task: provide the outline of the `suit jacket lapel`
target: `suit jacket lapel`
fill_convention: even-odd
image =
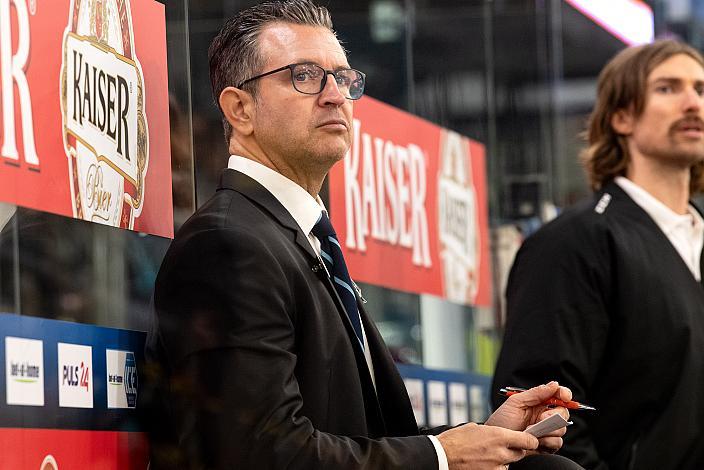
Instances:
[[[371,371],[368,366],[364,353],[360,347],[355,347],[355,354],[358,364],[358,368],[364,396],[367,419],[369,424],[370,434],[376,437],[387,435],[387,428],[378,394],[371,376]],[[373,324],[358,299],[358,306],[365,334],[366,340],[365,346],[369,351],[375,371],[381,356],[378,352],[383,345]],[[356,338],[354,331],[351,330],[352,338]],[[383,370],[383,364],[379,364]]]
[[[380,421],[386,434],[395,436],[414,435],[418,433],[418,428],[409,399],[400,399],[400,397],[408,397],[405,385],[387,348],[380,334],[364,309],[360,304],[360,312],[364,326],[367,339],[367,343],[372,357],[376,380],[376,392],[374,396],[380,415]]]
[[[266,210],[276,220],[282,225],[294,232],[296,244],[310,256],[312,269],[324,284],[335,302],[339,314],[342,320],[353,348],[360,376],[363,386],[368,415],[377,420],[377,424],[384,428],[381,412],[364,354],[359,346],[357,338],[343,304],[319,257],[312,248],[306,234],[303,233],[294,218],[271,193],[259,183],[243,173],[230,169],[225,169],[222,173],[218,189],[230,189],[238,192]],[[365,327],[365,331],[371,331],[367,325],[371,325],[362,308],[357,294],[360,311]],[[371,355],[376,359],[374,348]],[[375,337],[372,342],[379,340]]]
[[[337,306],[347,330],[355,344],[357,342],[355,333],[351,323],[337,292],[328,276],[320,257],[316,254],[310,244],[307,235],[303,233],[295,220],[279,201],[265,188],[259,183],[243,173],[231,169],[227,169],[222,172],[219,189],[230,189],[238,192],[265,209],[281,224],[294,232],[296,244],[311,257],[311,269],[320,275],[320,279],[324,282]]]
[[[702,251],[700,251],[700,283],[703,287],[704,285],[704,247],[702,247]],[[695,201],[691,200],[690,199],[690,203],[694,209],[701,215],[699,216],[704,216],[704,214],[699,206]]]
[[[303,233],[294,218],[272,194],[258,182],[243,173],[230,169],[226,169],[222,172],[218,189],[230,189],[238,192],[265,209],[281,224],[294,232],[296,244],[313,258],[317,260],[317,257],[308,240],[307,235]]]
[[[619,204],[621,212],[629,214],[648,226],[650,231],[667,247],[666,249],[671,252],[672,258],[679,267],[679,270],[687,273],[689,277],[700,285],[704,286],[704,276],[698,282],[681,256],[668,237],[648,213],[648,212],[635,202],[616,182],[612,181],[605,186],[601,193],[610,193],[614,199],[613,203]],[[701,214],[703,213],[694,202],[690,200],[690,204]],[[700,258],[700,267],[704,268],[704,259]]]

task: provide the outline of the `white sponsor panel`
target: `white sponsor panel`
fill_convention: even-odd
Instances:
[[[416,421],[419,426],[423,426],[426,424],[425,413],[425,399],[423,383],[422,379],[408,378],[404,378],[404,382],[411,402],[413,411]]]
[[[481,386],[473,385],[470,388],[470,418],[472,422],[481,422],[485,420],[487,416],[487,401]]]
[[[455,382],[449,384],[450,416],[449,424],[455,425],[467,422],[469,417],[468,400],[468,393],[467,386],[462,383],[453,383]]]
[[[59,407],[93,408],[92,346],[63,343],[58,343],[58,369]]]
[[[428,422],[431,427],[446,425],[448,422],[448,407],[446,391],[447,387],[445,382],[432,380],[427,382],[428,388],[428,395],[429,411]]]
[[[136,404],[137,388],[137,372],[134,357],[134,353],[130,351],[114,350],[108,349],[106,352],[107,408],[135,408]]]
[[[9,405],[44,406],[44,374],[43,351],[43,342],[39,340],[13,337],[5,337],[6,376],[6,400]]]

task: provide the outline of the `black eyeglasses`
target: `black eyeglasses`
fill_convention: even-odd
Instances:
[[[348,99],[355,100],[359,99],[363,95],[365,84],[365,74],[355,69],[341,69],[334,71],[325,69],[315,64],[309,63],[297,63],[288,65],[256,76],[243,81],[236,88],[240,88],[247,83],[269,75],[274,74],[289,69],[291,73],[291,81],[295,90],[301,93],[306,94],[313,95],[321,93],[326,84],[328,74],[333,76],[340,92]]]

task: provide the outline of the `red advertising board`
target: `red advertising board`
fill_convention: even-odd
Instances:
[[[0,0],[0,200],[39,210],[167,237],[173,236],[165,15],[164,4],[151,0]]]
[[[92,431],[44,429],[0,428],[0,470],[21,469],[54,470],[72,469],[117,470],[146,469],[148,465],[148,447],[146,433],[136,432]]]
[[[491,282],[490,273],[485,158],[484,145],[368,97],[354,103],[354,139],[348,155],[330,173],[330,210],[352,277],[360,281],[404,291],[436,295],[461,304],[490,305]]]

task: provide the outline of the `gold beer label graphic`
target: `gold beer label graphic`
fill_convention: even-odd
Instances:
[[[133,229],[135,219],[140,216],[144,201],[145,181],[149,157],[148,128],[144,109],[145,95],[142,68],[136,56],[129,0],[71,0],[67,27],[64,34],[61,76],[61,102],[64,144],[68,165],[74,217],[117,227]]]
[[[441,135],[438,180],[438,200],[440,256],[442,267],[444,296],[449,300],[463,304],[473,304],[476,299],[479,283],[479,256],[480,258],[476,194],[472,178],[471,157],[469,140],[454,132],[443,130]]]

